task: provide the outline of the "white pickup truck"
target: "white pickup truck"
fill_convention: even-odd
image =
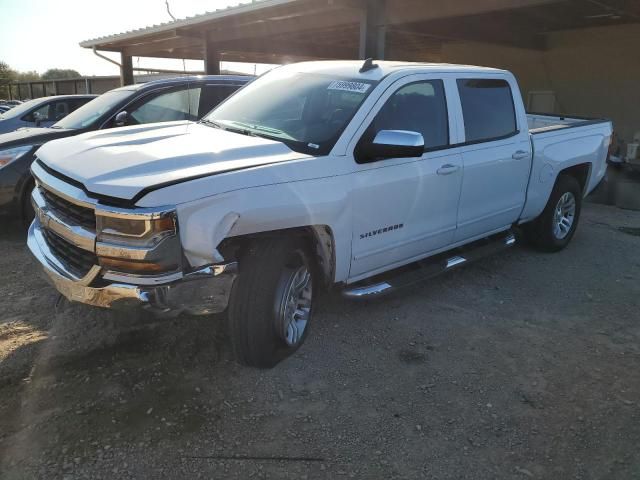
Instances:
[[[103,307],[143,307],[160,313],[179,312],[206,314],[227,311],[231,341],[239,361],[259,367],[272,366],[295,351],[306,338],[319,290],[336,287],[352,298],[370,297],[465,263],[479,255],[514,243],[513,231],[518,225],[530,242],[548,251],[558,251],[570,242],[578,222],[582,200],[603,178],[612,129],[610,121],[526,114],[515,77],[507,71],[470,66],[350,61],[301,63],[277,68],[243,88],[198,123],[184,122],[128,127],[49,142],[38,151],[32,169],[37,185],[32,197],[37,216],[29,230],[28,245],[57,289],[70,300]]]

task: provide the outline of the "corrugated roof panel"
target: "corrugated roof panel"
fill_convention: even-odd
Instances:
[[[188,17],[174,21],[159,24],[112,35],[105,36],[80,42],[80,46],[86,48],[98,47],[104,44],[136,38],[140,36],[153,34],[171,30],[177,28],[193,26],[210,21],[220,19],[232,15],[237,15],[267,8],[295,2],[300,0],[253,0],[252,2],[242,3],[213,11]]]

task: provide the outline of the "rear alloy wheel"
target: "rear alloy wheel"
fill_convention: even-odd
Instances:
[[[571,231],[574,223],[576,210],[576,203],[575,196],[570,192],[565,192],[560,198],[557,204],[554,212],[553,227],[553,233],[555,238],[562,241]]]
[[[247,365],[262,368],[270,368],[294,353],[302,345],[308,334],[313,311],[314,291],[314,268],[304,243],[298,238],[275,237],[258,240],[239,258],[239,274],[232,289],[228,312],[230,338],[237,361]]]
[[[582,202],[582,191],[578,182],[574,177],[560,174],[552,191],[545,209],[537,219],[524,227],[525,236],[529,243],[543,251],[554,252],[564,249],[569,243],[575,233],[578,224]]]

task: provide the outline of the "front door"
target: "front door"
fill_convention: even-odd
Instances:
[[[380,130],[403,130],[421,133],[425,141],[425,153],[419,158],[392,158],[358,165],[353,184],[353,215],[352,256],[350,280],[354,281],[387,269],[414,261],[430,252],[446,246],[452,242],[456,226],[457,210],[462,181],[462,156],[449,152],[449,131],[456,126],[448,118],[444,81],[440,79],[431,79],[426,75],[414,75],[400,81],[387,91],[377,104],[378,110],[373,119],[369,117],[366,129],[360,141],[373,138]]]

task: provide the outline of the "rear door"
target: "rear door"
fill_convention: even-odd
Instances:
[[[456,85],[459,95],[458,107],[464,121],[464,139],[458,150],[462,155],[464,166],[464,174],[458,214],[458,223],[454,241],[459,242],[490,234],[508,227],[518,219],[524,205],[532,158],[532,152],[527,125],[522,122],[526,117],[517,85],[513,78],[503,74],[475,75],[458,75]]]
[[[462,180],[462,156],[449,150],[450,139],[457,124],[449,119],[447,111],[447,97],[457,94],[451,91],[455,84],[429,75],[411,75],[397,82],[386,91],[367,118],[357,139],[372,138],[381,130],[406,130],[421,133],[425,140],[425,151],[420,158],[392,158],[357,165],[353,185],[353,226],[350,280],[355,281],[383,270],[411,262],[451,243],[456,226],[457,209]]]

